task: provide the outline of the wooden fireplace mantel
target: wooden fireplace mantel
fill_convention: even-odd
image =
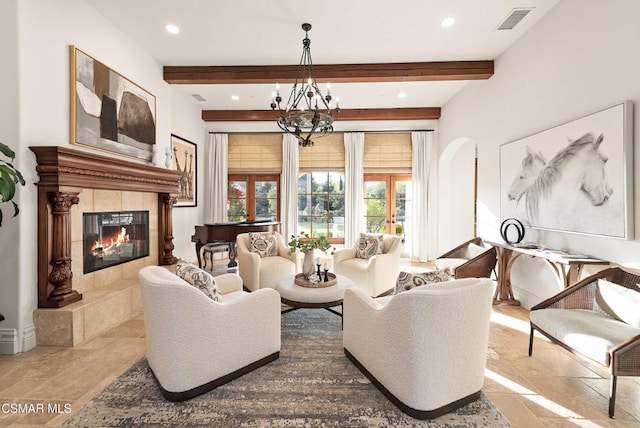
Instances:
[[[29,147],[35,153],[37,164],[36,170],[40,178],[38,184],[38,307],[43,308],[59,308],[82,299],[82,295],[71,288],[72,269],[71,264],[71,226],[70,207],[79,202],[79,195],[83,189],[98,189],[158,193],[158,228],[159,264],[164,265],[174,264],[177,260],[173,254],[172,208],[177,200],[180,174],[176,171],[151,166],[134,162],[56,146]]]

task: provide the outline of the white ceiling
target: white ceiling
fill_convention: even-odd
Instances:
[[[304,35],[301,24],[308,21],[313,27],[309,34],[314,64],[376,63],[483,60],[494,60],[508,47],[556,4],[558,0],[360,0],[85,0],[163,65],[270,65],[298,64]],[[331,95],[339,97],[342,108],[440,107],[466,85],[466,81],[439,82],[357,83],[332,84]],[[197,103],[203,109],[269,109],[273,85],[175,85],[186,94],[201,94],[207,101]],[[535,7],[513,30],[499,31],[495,28],[517,7]],[[439,23],[447,16],[455,16],[456,22],[452,28],[442,28]],[[169,22],[178,25],[182,31],[176,35],[168,34],[164,28]],[[400,92],[407,93],[406,99],[397,97]],[[231,95],[236,95],[241,99],[232,102]],[[283,85],[282,93],[288,92]]]

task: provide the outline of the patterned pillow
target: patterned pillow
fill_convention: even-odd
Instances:
[[[367,234],[361,233],[358,243],[356,247],[356,258],[368,259],[373,256],[379,254],[383,254],[383,239],[382,235],[378,234]]]
[[[214,301],[218,302],[222,302],[222,294],[218,287],[214,278],[210,274],[186,261],[180,260],[176,266],[176,275],[190,284],[197,288]]]
[[[250,237],[250,241],[249,248],[251,252],[255,252],[261,257],[278,256],[277,242],[276,237],[273,232],[249,232]]]
[[[429,272],[414,273],[406,272],[400,272],[399,276],[396,283],[394,294],[410,290],[414,288],[422,285],[443,282],[449,281],[453,279],[453,275],[449,267],[446,268]]]

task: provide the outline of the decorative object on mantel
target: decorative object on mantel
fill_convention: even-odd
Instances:
[[[156,101],[155,96],[71,44],[70,52],[70,143],[90,147],[107,152],[119,154],[151,162],[153,155],[153,148],[156,143]]]
[[[0,142],[0,153],[9,159],[9,161],[0,158],[0,203],[11,202],[13,205],[14,211],[13,218],[19,214],[19,209],[17,203],[13,199],[16,189],[16,184],[25,185],[25,181],[22,175],[18,169],[16,169],[12,162],[15,160],[15,152],[4,144]],[[2,224],[3,215],[0,209],[0,227]]]
[[[313,257],[315,248],[325,252],[331,248],[333,253],[334,249],[324,234],[317,238],[310,237],[308,233],[302,232],[297,237],[292,235],[288,245],[290,249],[289,254],[293,254],[296,250],[300,250],[304,255],[302,269],[302,273],[307,281],[314,272],[314,262]],[[317,258],[318,272],[320,271],[320,257]],[[316,276],[320,277],[319,272]]]
[[[330,88],[327,82],[326,95],[323,96],[313,75],[313,64],[310,51],[310,41],[308,34],[312,27],[310,23],[304,23],[301,28],[306,32],[303,41],[303,50],[300,62],[300,73],[297,77],[285,106],[281,105],[282,99],[279,90],[279,84],[276,82],[276,90],[272,95],[271,109],[279,111],[278,125],[283,131],[296,137],[300,147],[310,147],[314,145],[313,136],[320,137],[333,132],[334,115],[340,112],[339,101],[336,97],[336,103],[332,114]]]
[[[512,218],[508,218],[501,223],[500,229],[500,233],[503,240],[508,244],[518,244],[523,240],[525,233],[524,225],[518,219]],[[515,228],[517,234],[515,238],[516,239],[512,239],[509,231],[512,227]]]
[[[177,207],[197,207],[197,145],[173,134],[171,136],[171,148],[173,155],[173,170],[180,173],[178,202],[174,205]],[[168,167],[171,168],[171,161],[168,156]]]

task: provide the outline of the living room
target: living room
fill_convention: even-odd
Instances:
[[[640,5],[634,0],[595,1],[560,0],[497,58],[472,58],[495,60],[495,74],[488,80],[472,81],[441,106],[440,120],[420,123],[420,129],[436,129],[440,165],[436,251],[437,255],[474,236],[473,200],[460,201],[451,195],[473,194],[473,159],[477,150],[477,216],[475,234],[491,241],[500,241],[500,146],[629,100],[634,104],[640,103],[640,59],[634,53],[640,36],[635,17],[640,16]],[[209,131],[228,132],[252,131],[251,125],[233,124],[225,128],[203,122],[197,101],[163,81],[162,65],[87,2],[79,0],[60,2],[25,0],[8,0],[0,5],[1,45],[5,60],[1,72],[0,140],[16,151],[16,165],[24,175],[27,185],[18,189],[16,200],[22,212],[13,219],[6,211],[0,231],[0,266],[4,275],[0,289],[0,311],[6,319],[0,324],[0,353],[9,355],[26,353],[36,347],[33,312],[38,306],[37,281],[37,183],[36,162],[30,146],[54,146],[78,148],[69,144],[69,45],[76,45],[157,96],[157,144],[166,150],[172,133],[195,143],[198,151],[198,207],[173,208],[173,254],[192,259],[194,226],[205,224],[205,152]],[[631,268],[640,268],[640,244],[637,239],[620,239],[528,229],[525,240],[555,248],[567,248]],[[533,260],[522,262],[515,287],[533,295],[540,280],[540,266]],[[633,151],[632,220],[640,225],[640,172],[640,150]],[[292,63],[300,51],[296,38],[294,51],[288,53]],[[314,58],[319,62],[324,53],[314,50]],[[639,122],[637,107],[633,114],[633,123]],[[638,141],[638,130],[633,129],[633,141]],[[630,406],[637,420],[637,404]],[[506,2],[510,8],[523,5]],[[270,99],[265,93],[265,110]],[[376,131],[368,127],[359,130]]]

